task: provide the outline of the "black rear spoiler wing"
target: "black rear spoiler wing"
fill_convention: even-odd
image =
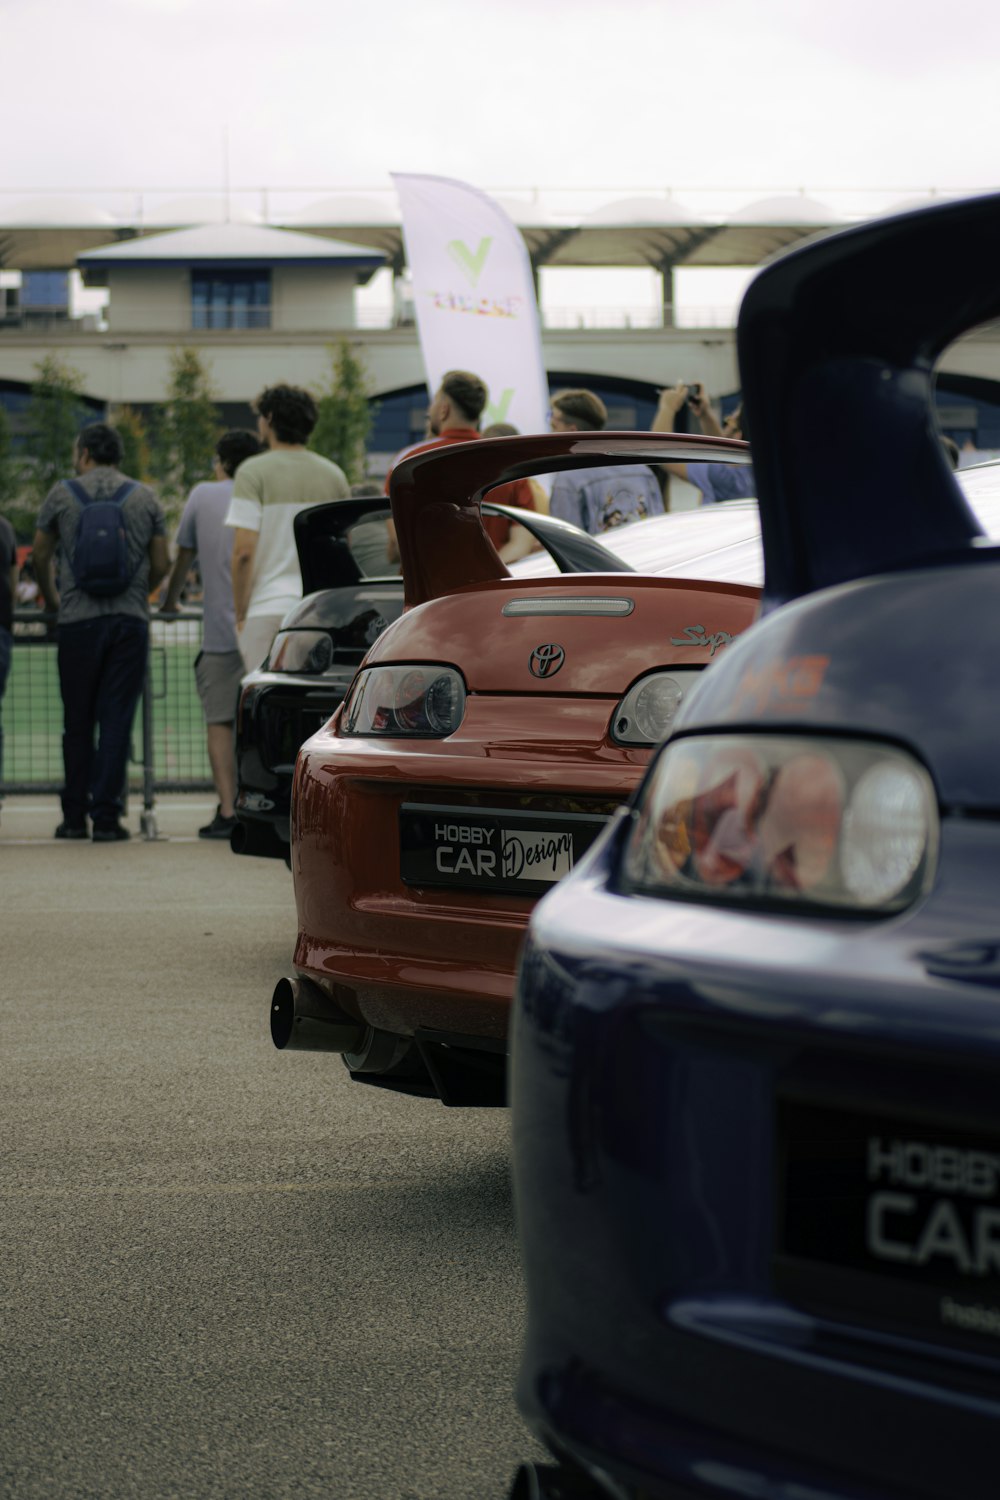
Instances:
[[[809,241],[765,267],[750,285],[741,306],[736,340],[760,509],[765,566],[764,611],[812,590],[970,550],[982,534],[942,451],[934,419],[933,368],[942,351],[963,333],[1000,315],[1000,194],[894,216]]]

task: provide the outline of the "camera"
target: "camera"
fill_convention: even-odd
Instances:
[[[702,386],[700,382],[684,382],[688,391],[687,398],[689,403],[692,399],[701,401],[702,395]]]

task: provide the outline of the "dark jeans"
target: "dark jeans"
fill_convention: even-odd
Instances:
[[[58,628],[58,667],[64,710],[63,746],[65,777],[62,805],[65,822],[79,827],[89,812],[96,827],[114,826],[124,809],[123,796],[132,725],[143,682],[148,648],[148,623],[120,613]]]
[[[2,701],[10,664],[12,645],[12,634],[5,626],[0,626],[0,795],[2,795],[3,783],[3,751],[4,747],[2,717]]]

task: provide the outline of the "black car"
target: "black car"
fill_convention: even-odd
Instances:
[[[295,517],[295,534],[305,596],[286,616],[265,663],[243,679],[236,724],[238,790],[235,807],[238,822],[231,841],[235,853],[288,859],[290,794],[297,750],[336,710],[372,643],[404,609],[403,578],[392,571],[387,550],[389,503],[381,497],[365,497],[310,507]],[[632,567],[595,539],[572,525],[544,515],[484,502],[483,514],[505,517],[526,527],[547,554],[552,572],[626,572]],[[530,554],[531,571],[537,571],[539,553]]]

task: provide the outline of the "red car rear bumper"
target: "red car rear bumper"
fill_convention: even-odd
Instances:
[[[301,747],[292,798],[292,858],[299,927],[294,967],[335,994],[339,1004],[369,1024],[402,1035],[422,1027],[486,1038],[505,1038],[520,946],[537,893],[417,885],[402,880],[399,817],[403,805],[450,808],[463,817],[485,807],[519,817],[607,816],[628,797],[644,771],[650,751],[613,745],[607,731],[616,700],[601,698],[554,698],[544,704],[511,696],[470,695],[462,729],[445,741],[340,738],[335,720]]]

